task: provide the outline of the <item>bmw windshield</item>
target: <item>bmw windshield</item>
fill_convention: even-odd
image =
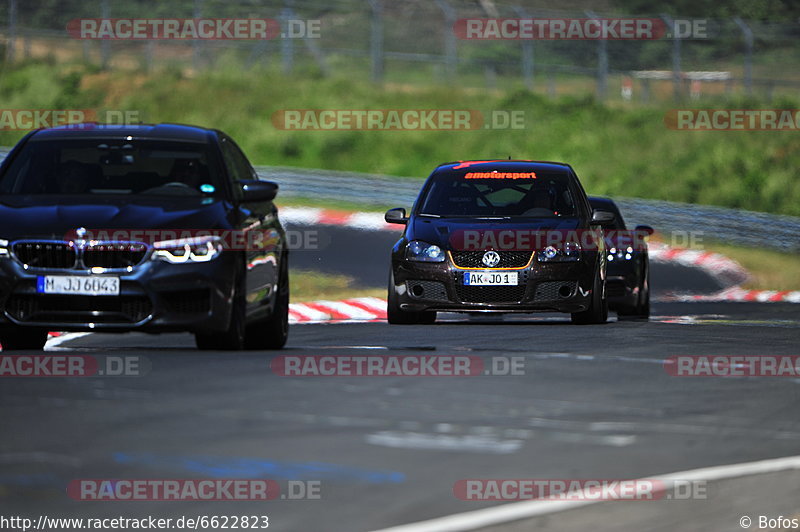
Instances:
[[[148,140],[118,140],[117,139],[33,140],[25,144],[0,179],[0,195],[47,194],[54,195],[93,195],[108,194],[123,195],[218,196],[223,190],[217,156],[208,144],[195,142],[172,142]]]
[[[491,218],[528,217],[540,218],[577,216],[574,185],[568,171],[543,171],[532,168],[521,168],[517,165],[507,169],[505,165],[488,168],[482,165],[478,168],[452,169],[442,169],[433,174],[420,201],[417,214],[425,216],[466,217]]]

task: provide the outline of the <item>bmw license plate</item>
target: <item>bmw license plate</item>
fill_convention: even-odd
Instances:
[[[119,295],[120,289],[120,284],[119,277],[111,276],[38,276],[37,281],[37,293],[48,294],[61,294],[84,295],[94,296],[101,295],[108,295],[115,296]]]
[[[463,284],[469,286],[516,286],[518,283],[518,272],[490,272],[492,271],[482,272],[478,272],[464,272]]]

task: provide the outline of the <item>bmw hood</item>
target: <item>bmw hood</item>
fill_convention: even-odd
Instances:
[[[0,197],[0,239],[13,240],[27,238],[61,239],[81,227],[91,230],[122,229],[222,229],[231,227],[229,218],[232,206],[223,200],[211,198],[170,198],[167,203],[164,199],[136,198],[89,198],[85,196],[72,198],[37,196]]]

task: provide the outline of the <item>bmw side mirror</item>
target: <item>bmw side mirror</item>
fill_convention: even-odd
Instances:
[[[592,212],[591,224],[604,226],[609,225],[613,223],[616,217],[613,212],[596,209]]]
[[[384,218],[387,223],[405,225],[409,222],[404,208],[394,208],[387,211]]]
[[[636,233],[641,233],[646,236],[650,236],[654,234],[655,231],[651,226],[647,225],[638,225],[634,228]]]
[[[239,182],[243,191],[242,200],[244,202],[256,202],[269,201],[273,200],[276,196],[279,188],[278,184],[270,181],[252,180],[243,180]]]

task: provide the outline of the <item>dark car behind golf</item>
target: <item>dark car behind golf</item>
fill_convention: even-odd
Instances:
[[[614,213],[615,217],[613,222],[605,226],[607,254],[607,273],[606,290],[610,309],[617,312],[619,317],[626,318],[648,319],[650,315],[649,257],[645,237],[653,234],[654,230],[649,225],[637,225],[633,231],[628,230],[623,217],[616,203],[609,198],[589,197],[592,208]]]
[[[277,184],[259,180],[248,160],[232,139],[220,131],[188,126],[165,124],[128,126],[81,125],[30,132],[17,144],[0,166],[0,341],[4,350],[43,348],[48,331],[141,332],[190,331],[200,349],[281,348],[288,336],[288,251],[274,202]]]
[[[612,221],[614,214],[592,209],[574,170],[567,164],[529,161],[465,161],[438,166],[426,181],[409,216],[401,208],[387,211],[386,222],[406,224],[405,232],[393,249],[388,294],[388,321],[397,324],[432,323],[439,311],[462,312],[567,312],[576,324],[606,322],[608,308],[604,293],[606,262],[601,225]],[[495,241],[509,237],[508,245]]]

